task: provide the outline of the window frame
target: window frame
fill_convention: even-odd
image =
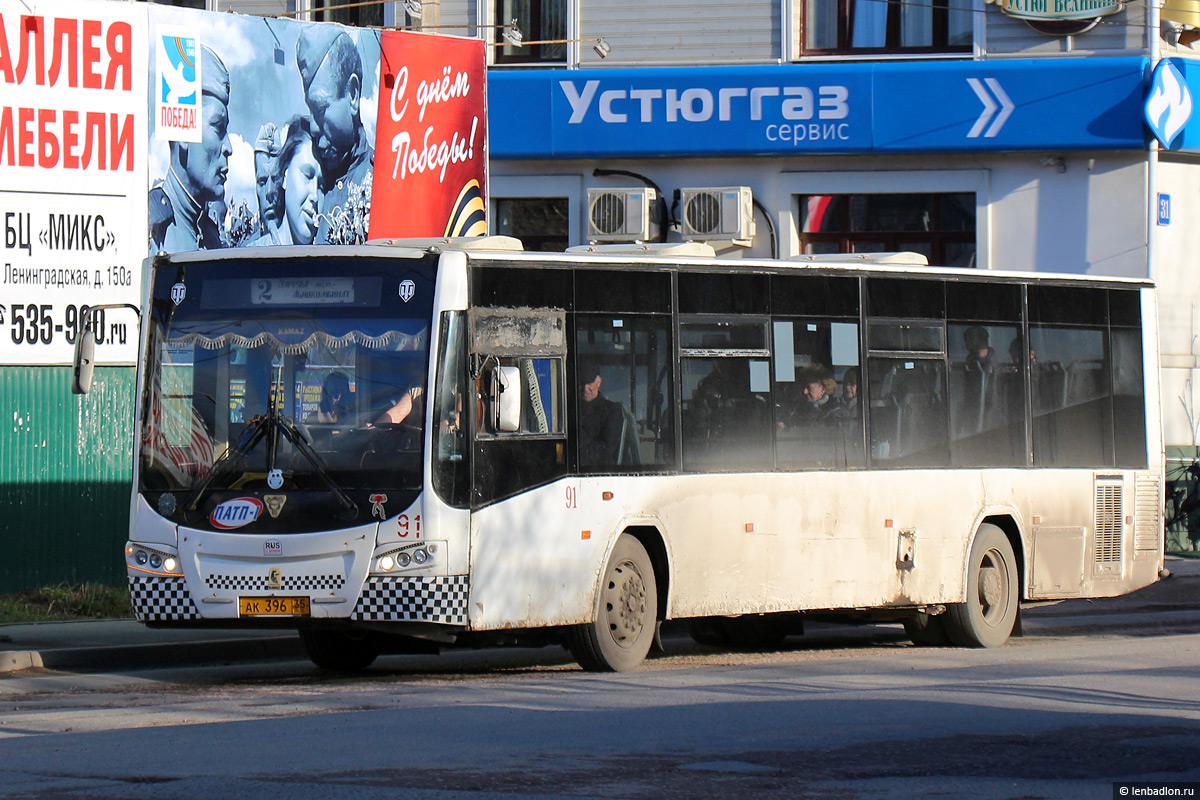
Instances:
[[[533,65],[574,65],[579,63],[577,42],[567,42],[559,46],[563,47],[563,57],[547,58],[542,52],[551,45],[531,44],[514,49],[518,51],[510,55],[503,52],[509,47],[502,37],[502,27],[491,27],[492,41],[491,66],[502,67]],[[519,29],[524,39],[531,42],[542,40],[541,27],[543,6],[552,2],[561,3],[564,20],[563,37],[551,36],[551,39],[563,38],[569,40],[577,38],[574,34],[575,17],[573,0],[523,0],[530,5],[530,17],[529,30]],[[503,6],[507,2],[522,2],[522,0],[492,0],[488,3],[479,5],[491,16],[490,26],[506,26],[512,15],[505,15]]]
[[[849,192],[811,195],[796,195],[798,205],[806,197],[823,197],[835,196],[841,198],[849,205],[857,198],[872,196],[900,198],[911,197],[929,198],[933,199],[930,229],[924,230],[874,229],[856,230],[853,226],[853,215],[848,213],[845,229],[813,232],[799,231],[800,247],[805,251],[809,245],[836,244],[838,253],[920,251],[922,245],[929,245],[928,260],[935,265],[948,265],[951,259],[947,255],[950,245],[973,245],[977,251],[976,230],[949,230],[943,226],[945,198],[954,195],[968,194],[964,192]],[[868,244],[877,244],[881,246],[874,249],[859,249]]]
[[[853,47],[855,7],[860,3],[873,0],[836,0],[837,43],[835,47],[807,47],[807,37],[812,4],[821,0],[797,0],[800,19],[797,46],[801,56],[853,55],[928,55],[932,54],[967,55],[974,53],[975,41],[974,24],[972,24],[972,41],[964,45],[949,44],[951,10],[949,0],[927,0],[932,6],[931,36],[932,44],[927,46],[901,46],[902,14],[906,6],[919,7],[925,3],[890,2],[886,3],[885,44],[880,47]],[[975,13],[972,8],[967,13]]]
[[[991,270],[991,243],[990,174],[985,170],[899,170],[894,171],[832,172],[786,172],[781,174],[775,206],[783,210],[780,220],[780,251],[784,256],[801,254],[803,250],[798,203],[798,195],[975,193],[975,269]]]
[[[577,175],[498,175],[493,172],[490,176],[489,220],[499,220],[497,201],[502,200],[531,200],[553,198],[566,198],[568,214],[568,247],[580,244],[583,240],[581,233],[586,211],[586,198],[583,188],[583,178]]]

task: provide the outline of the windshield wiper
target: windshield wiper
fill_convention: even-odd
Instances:
[[[274,417],[274,425],[310,463],[317,474],[331,491],[338,497],[344,510],[356,513],[358,509],[357,505],[333,479],[326,469],[320,455],[312,448],[303,434],[296,426],[292,418],[280,417]]]
[[[260,415],[251,420],[234,446],[226,449],[213,464],[209,472],[188,498],[184,505],[185,510],[194,511],[199,500],[215,481],[218,475],[223,473],[235,456],[239,463],[254,449],[265,434],[270,417]]]
[[[267,436],[270,442],[268,470],[273,469],[277,444],[277,437],[280,432],[305,458],[330,491],[337,496],[343,509],[355,514],[358,509],[357,505],[329,474],[322,460],[290,418],[280,416],[270,406],[267,414],[254,417],[248,424],[236,444],[227,450],[217,459],[209,473],[184,504],[185,510],[194,511],[200,499],[215,481],[219,474],[223,474],[235,458],[239,464]]]

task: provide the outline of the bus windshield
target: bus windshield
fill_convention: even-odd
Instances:
[[[193,508],[209,492],[313,490],[337,494],[345,506],[354,505],[348,494],[363,490],[419,490],[422,481],[421,454],[434,266],[429,262],[394,259],[335,260],[331,259],[275,260],[222,260],[184,268],[176,265],[156,276],[149,333],[140,452],[140,489],[180,493]]]

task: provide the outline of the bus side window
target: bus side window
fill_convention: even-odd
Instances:
[[[525,434],[534,435],[554,435],[563,433],[563,360],[557,357],[521,357],[498,357],[493,365],[485,370],[487,416],[483,421],[482,430],[488,434],[506,436]]]
[[[1120,339],[1120,372],[1140,373],[1140,346],[1112,334],[1109,314],[1121,328],[1140,321],[1140,301],[1136,292],[1042,285],[1028,288],[1030,327],[1029,355],[1033,404],[1033,463],[1040,466],[1113,466],[1127,457],[1138,463],[1145,457],[1135,452],[1144,448],[1144,430],[1116,432],[1125,422],[1114,418],[1115,395],[1124,393],[1114,382],[1113,345]],[[1133,440],[1143,440],[1141,447],[1124,436],[1130,432]],[[1128,407],[1123,398],[1118,407]]]
[[[848,322],[775,318],[772,323],[773,351],[775,448],[777,463],[780,469],[826,468],[854,468],[863,466],[862,415],[859,403],[859,362],[858,323]]]
[[[1002,325],[983,323],[952,323],[948,325],[949,371],[949,406],[951,433],[952,463],[956,466],[1012,466],[1025,464],[1025,399],[1020,327],[1016,324]]]
[[[949,464],[948,435],[946,420],[944,367],[941,360],[872,357],[868,363],[870,382],[870,434],[872,460],[882,465],[909,466],[941,466]]]
[[[667,316],[581,315],[576,318],[575,364],[575,415],[572,427],[579,467],[582,471],[635,472],[673,463],[674,441],[672,420],[673,376],[669,330],[670,320]]]
[[[1113,464],[1111,391],[1105,342],[1106,331],[1099,327],[1040,326],[1031,326],[1031,348],[1036,357],[1031,365],[1034,400],[1033,439],[1035,464],[1049,466],[1107,466]]]
[[[769,468],[773,467],[772,438],[772,405],[766,360],[740,357],[689,358],[682,359],[683,403],[683,456],[685,469],[702,469],[707,470]]]
[[[444,501],[459,508],[469,501],[469,466],[467,461],[466,440],[468,421],[466,414],[466,361],[465,340],[466,316],[461,312],[446,312],[442,315],[440,341],[441,345],[437,364],[435,396],[433,405],[434,449],[432,480],[435,490]]]

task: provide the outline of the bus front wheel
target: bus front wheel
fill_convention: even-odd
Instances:
[[[594,622],[573,627],[570,632],[568,644],[571,654],[584,670],[595,672],[621,672],[636,669],[645,659],[655,635],[657,616],[657,590],[653,567],[644,546],[633,536],[622,535],[616,545],[602,576]]]
[[[994,525],[982,525],[971,550],[967,581],[966,602],[948,606],[943,616],[946,633],[952,643],[966,647],[996,647],[1004,644],[1013,632],[1018,610],[1018,589],[1019,581],[1013,549],[1003,531]]]
[[[308,657],[318,667],[333,671],[353,672],[363,670],[376,660],[379,654],[379,649],[369,631],[360,631],[316,630],[300,629],[299,634]]]

